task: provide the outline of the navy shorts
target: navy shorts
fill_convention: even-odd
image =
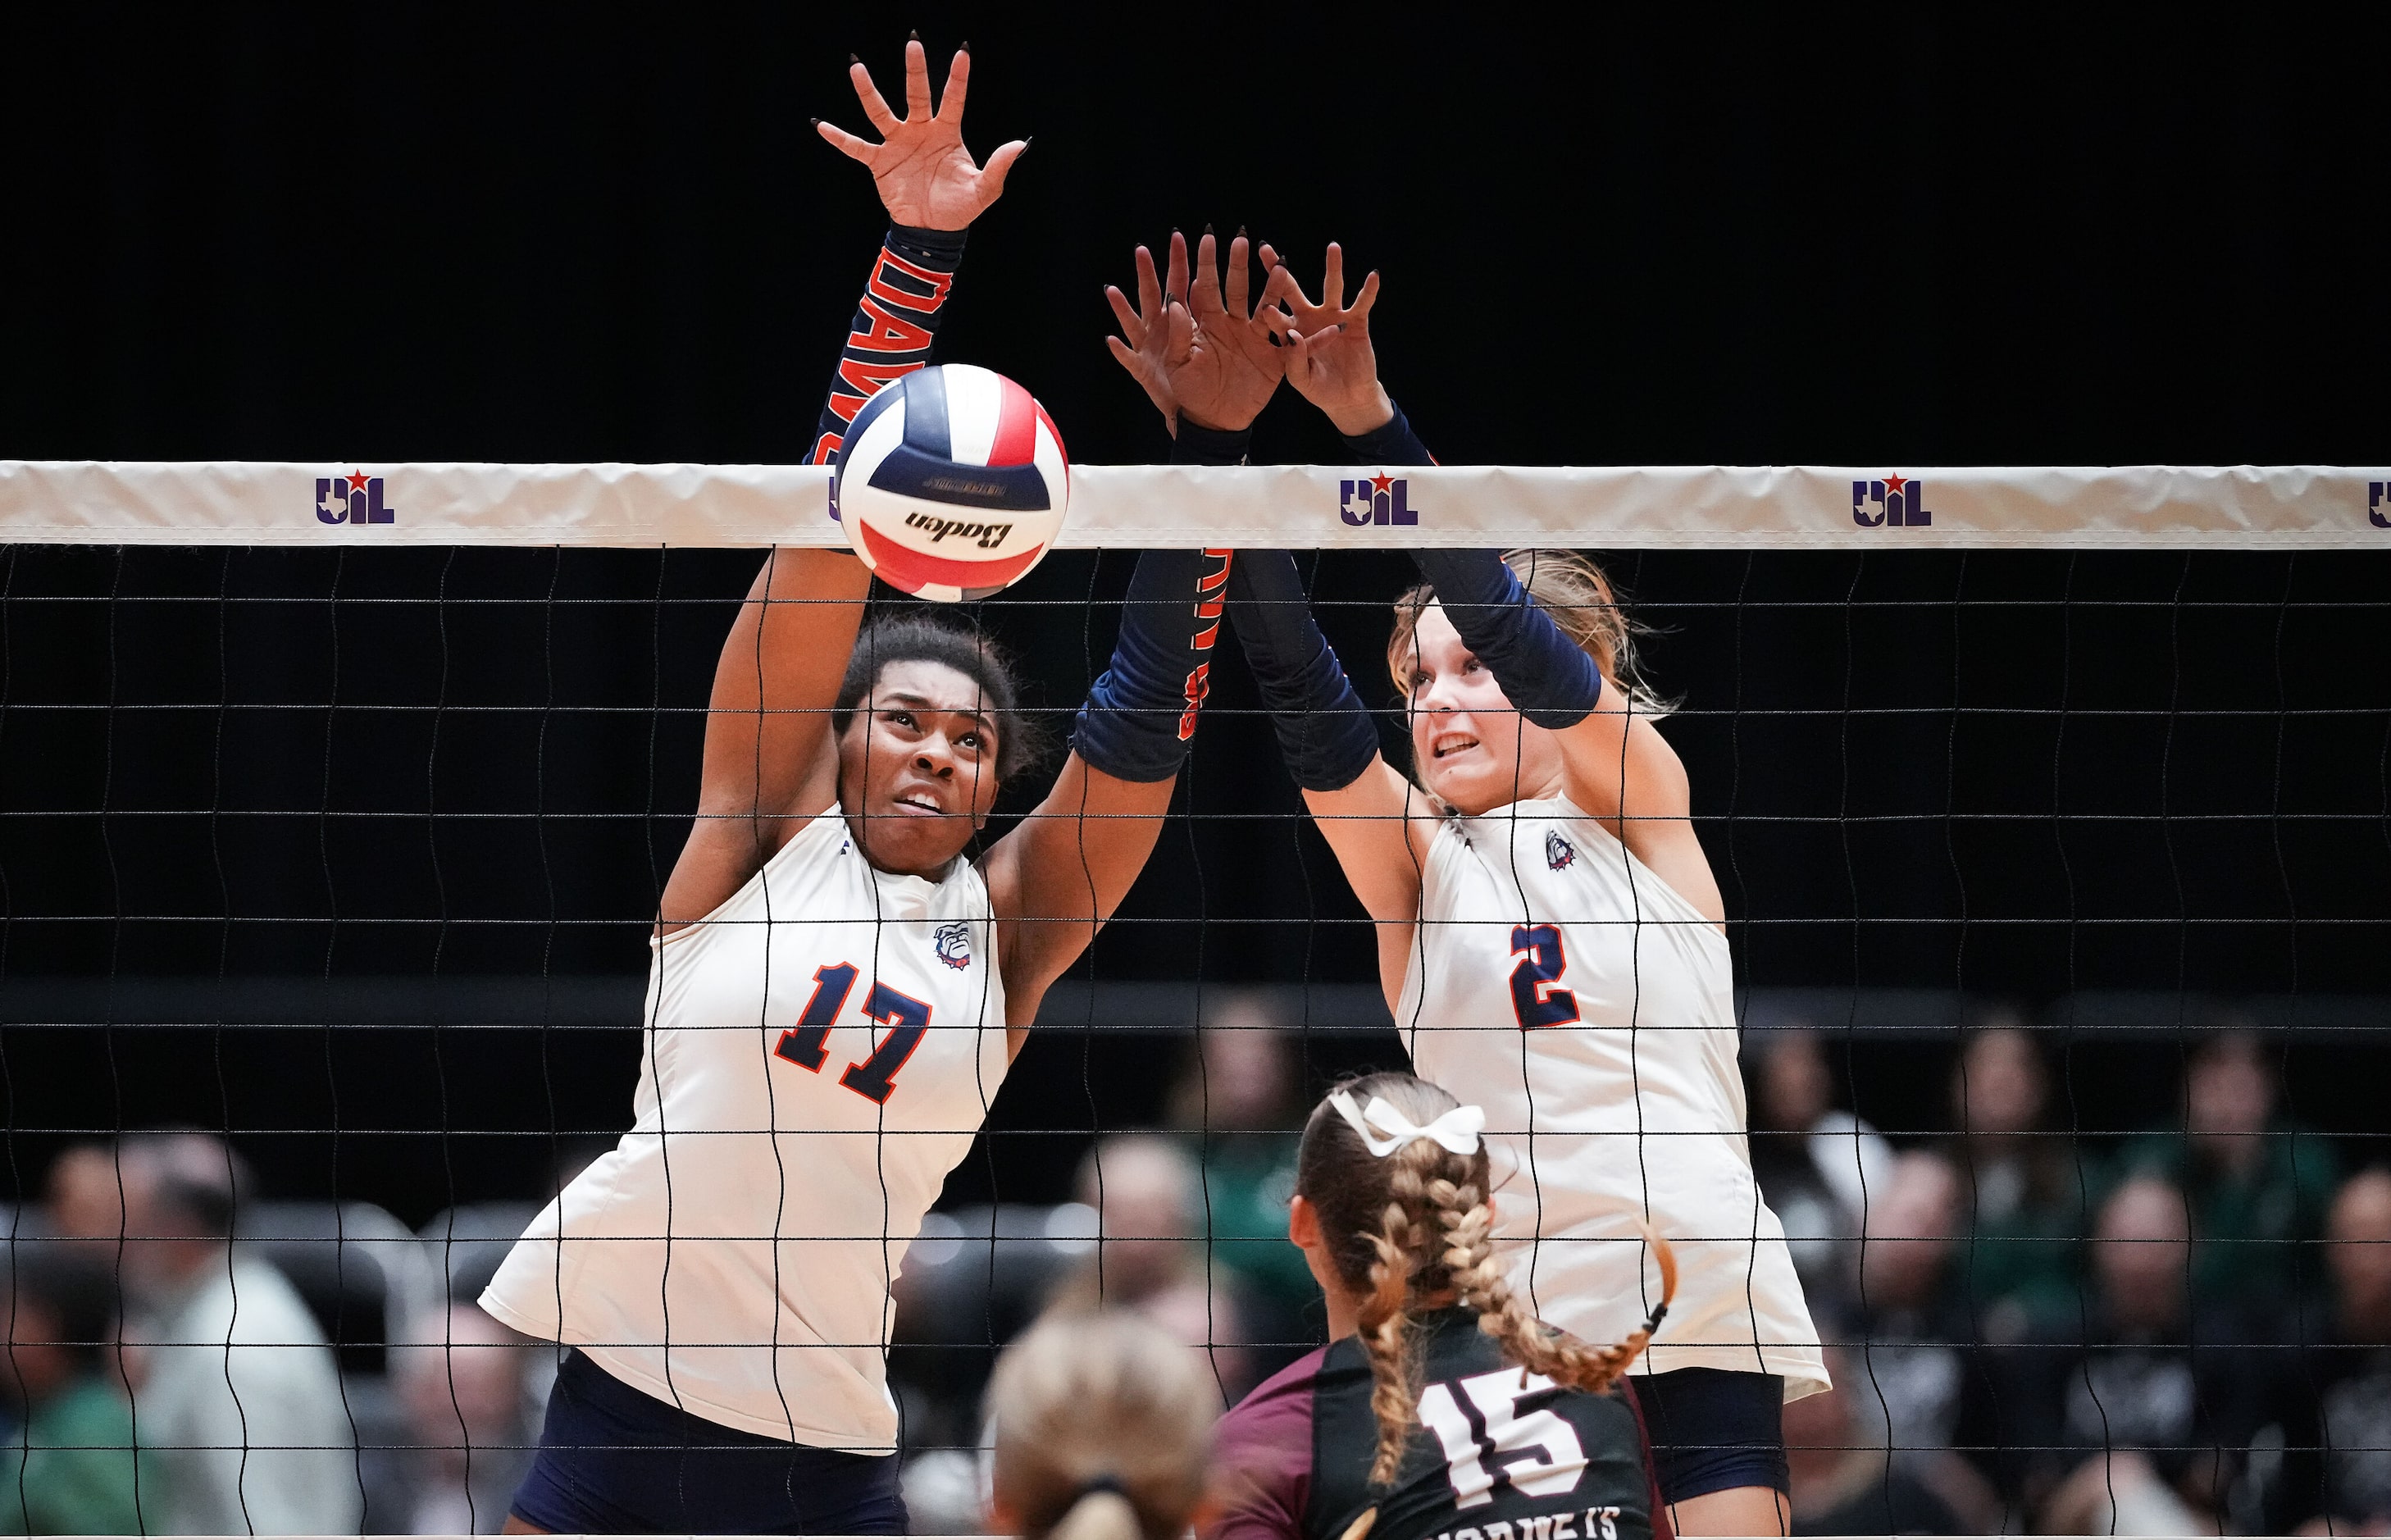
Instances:
[[[1634,1378],[1633,1383],[1651,1443],[1657,1481],[1663,1501],[1672,1505],[1715,1492],[1751,1485],[1790,1491],[1782,1430],[1783,1382],[1780,1376],[1697,1367]]]
[[[562,1365],[547,1409],[538,1452],[511,1505],[512,1515],[545,1531],[573,1534],[903,1534],[908,1523],[895,1456],[869,1456],[797,1444],[724,1427],[654,1399],[609,1376],[575,1351]]]

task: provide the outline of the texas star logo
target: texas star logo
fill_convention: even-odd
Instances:
[[[968,968],[972,962],[969,931],[966,924],[959,922],[941,925],[934,933],[934,945],[938,960],[949,967],[961,971]]]
[[[1557,872],[1564,870],[1574,863],[1576,853],[1571,843],[1556,831],[1548,831],[1544,841],[1544,851],[1549,868]]]
[[[1418,525],[1420,513],[1408,506],[1408,479],[1381,473],[1371,477],[1340,481],[1340,517],[1347,525]]]
[[[1924,482],[1888,473],[1882,480],[1852,482],[1852,517],[1855,524],[1866,527],[1894,526],[1924,526],[1932,524],[1932,511],[1925,507]]]
[[[347,475],[314,479],[316,517],[325,524],[382,524],[394,523],[396,510],[385,503],[385,478],[354,471]]]

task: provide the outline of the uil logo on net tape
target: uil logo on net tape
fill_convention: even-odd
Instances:
[[[348,475],[315,478],[315,516],[324,524],[394,524],[397,511],[385,501],[385,478],[354,471]]]
[[[1339,480],[1341,520],[1350,526],[1380,525],[1418,525],[1420,512],[1408,505],[1408,479],[1381,473],[1372,477]]]
[[[2391,482],[2369,482],[2368,486],[2368,515],[2371,524],[2377,527],[2391,529]]]
[[[1889,474],[1880,481],[1853,481],[1851,515],[1855,524],[1866,527],[1894,526],[1925,526],[1932,524],[1932,514],[1925,506],[1925,488],[1923,481]]]

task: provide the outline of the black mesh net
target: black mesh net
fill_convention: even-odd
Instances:
[[[1838,1388],[1786,1410],[1798,1518],[1831,1526],[2068,1531],[2214,1522],[2239,1533],[2391,1521],[2391,1207],[2379,1088],[2391,1077],[2391,558],[2374,553],[1614,553],[1704,844],[1726,900],[1754,1168],[1788,1236]],[[147,1526],[492,1528],[535,1446],[555,1352],[500,1329],[473,1302],[532,1212],[629,1124],[650,927],[695,806],[708,680],[755,552],[18,548],[0,557],[0,1048],[16,1340],[67,1343],[19,1374],[35,1430],[58,1385],[91,1384],[79,1456],[141,1495]],[[1406,1062],[1380,991],[1370,927],[1298,801],[1234,648],[1225,648],[1171,823],[1125,909],[1061,985],[904,1267],[888,1360],[916,1528],[976,1529],[982,1394],[995,1352],[1058,1299],[1143,1308],[1205,1346],[1227,1400],[1324,1339],[1319,1294],[1283,1230],[1300,1119],[1338,1077]],[[254,1284],[266,1352],[213,1345],[222,1401],[183,1392],[139,1190],[155,1179],[197,1212],[224,1200],[242,1266],[279,1275],[299,1307]],[[1066,551],[971,617],[1013,650],[1059,733],[1108,653],[1130,554]],[[1404,560],[1302,555],[1320,617],[1401,765],[1409,743],[1380,661]],[[114,1443],[172,1444],[194,1417],[234,1462],[239,1508],[176,1507],[174,1451],[138,1464]],[[64,1457],[31,1438],[2,1482],[35,1514]],[[1043,772],[1001,802],[992,839],[1043,790]]]

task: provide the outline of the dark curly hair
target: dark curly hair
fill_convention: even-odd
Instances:
[[[859,634],[833,708],[831,721],[834,735],[843,735],[885,666],[897,662],[924,661],[949,666],[974,681],[994,722],[997,748],[995,770],[999,783],[1006,783],[1044,758],[1052,746],[1048,730],[1022,706],[1020,680],[1011,655],[984,635],[918,612],[880,615],[869,621]]]

